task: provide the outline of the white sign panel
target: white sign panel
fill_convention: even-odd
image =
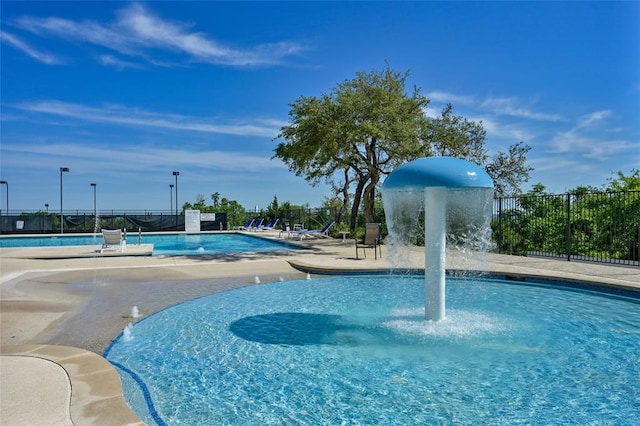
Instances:
[[[216,220],[215,213],[201,213],[200,216],[200,221],[214,221]]]
[[[185,232],[190,233],[197,233],[201,231],[200,224],[200,218],[201,214],[199,210],[185,210]]]

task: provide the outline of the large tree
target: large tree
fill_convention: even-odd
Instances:
[[[403,163],[416,158],[437,155],[450,155],[486,166],[487,154],[484,148],[485,133],[482,125],[453,115],[451,105],[447,106],[437,119],[429,119],[425,112],[429,101],[415,86],[409,96],[406,91],[406,81],[409,73],[394,72],[388,65],[383,71],[358,72],[354,79],[344,81],[329,93],[316,97],[301,96],[290,107],[290,123],[282,128],[278,137],[285,140],[277,145],[274,156],[285,162],[291,171],[315,185],[324,179],[331,184],[336,195],[341,195],[344,207],[351,205],[350,226],[354,230],[360,206],[367,221],[373,221],[376,190],[382,178]]]

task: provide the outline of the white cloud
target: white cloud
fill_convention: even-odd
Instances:
[[[21,29],[42,36],[56,36],[68,40],[76,42],[83,42],[103,46],[119,52],[130,55],[135,55],[136,51],[133,47],[137,44],[134,40],[130,40],[127,34],[111,28],[105,27],[99,23],[90,21],[76,22],[57,17],[41,18],[29,16],[24,16],[15,20],[14,24]]]
[[[201,169],[243,173],[249,170],[253,172],[266,172],[287,168],[282,162],[273,160],[262,155],[254,155],[237,151],[203,150],[195,151],[191,145],[187,148],[165,148],[154,146],[145,147],[138,145],[129,147],[121,146],[116,150],[108,148],[108,141],[95,141],[91,144],[70,142],[64,143],[41,143],[28,145],[18,144],[3,144],[3,161],[10,162],[14,168],[23,167],[31,171],[35,167],[46,168],[52,164],[61,164],[79,171],[83,170],[88,173],[104,175],[117,175],[123,173],[138,173],[142,170],[149,172],[155,170],[161,171],[176,168],[187,170]]]
[[[482,121],[482,124],[488,135],[511,140],[515,143],[522,141],[526,143],[535,138],[535,134],[528,129],[521,123],[516,123],[508,124],[499,122],[495,119],[484,117],[472,117],[471,120],[476,121]]]
[[[42,100],[44,101],[26,102],[15,106],[19,109],[27,111],[77,119],[92,122],[97,122],[133,126],[140,126],[221,134],[264,137],[274,138],[279,132],[280,127],[286,123],[270,119],[256,119],[250,122],[244,120],[231,123],[221,123],[216,119],[185,116],[177,114],[163,114],[136,108],[130,108],[119,105],[111,105],[100,107],[93,107],[54,100]]]
[[[562,115],[557,114],[538,112],[533,111],[528,108],[519,105],[520,102],[515,98],[499,98],[489,97],[481,103],[480,107],[488,110],[494,113],[499,114],[523,118],[542,121],[562,121],[563,119]]]
[[[555,122],[564,120],[562,116],[558,114],[534,111],[527,106],[522,106],[522,101],[514,97],[488,97],[481,101],[477,100],[475,96],[456,94],[440,90],[430,91],[426,96],[433,102],[450,103],[454,105],[461,105],[487,111],[496,115],[503,115],[540,121],[550,121]]]
[[[422,113],[423,111],[424,116],[429,118],[434,119],[440,116],[440,113],[435,110],[435,109],[426,107],[428,108],[422,108]]]
[[[224,45],[212,39],[206,34],[191,30],[188,25],[163,19],[155,15],[143,5],[134,3],[118,11],[115,22],[107,24],[87,20],[78,22],[56,17],[42,18],[26,16],[16,20],[14,24],[24,30],[43,36],[54,36],[75,42],[95,44],[130,57],[141,58],[152,64],[156,64],[157,53],[186,55],[191,61],[206,63],[236,66],[249,66],[274,65],[282,63],[285,58],[300,53],[304,48],[299,43],[284,41],[262,44],[245,49],[239,49]],[[159,61],[166,64],[174,61]]]
[[[428,93],[427,97],[435,102],[450,103],[454,105],[463,105],[465,110],[461,114],[476,122],[482,121],[483,127],[489,136],[504,140],[509,140],[513,143],[519,142],[532,143],[540,134],[539,125],[533,126],[528,120],[555,122],[565,121],[563,117],[558,114],[539,112],[534,111],[528,107],[522,105],[522,101],[515,97],[488,97],[482,100],[470,95],[456,94],[442,90],[435,90]],[[433,117],[438,116],[431,107],[427,116]]]
[[[596,160],[603,160],[628,153],[637,156],[637,143],[627,140],[610,138],[610,134],[615,133],[619,133],[619,129],[612,129],[607,127],[607,119],[613,116],[612,110],[601,110],[583,116],[578,119],[576,124],[570,129],[556,134],[552,139],[551,153],[568,153],[585,158],[590,158]]]
[[[59,58],[57,56],[42,52],[32,47],[27,43],[19,38],[4,31],[0,31],[0,40],[5,43],[10,45],[31,57],[43,63],[50,65],[58,65],[63,64],[63,61]]]
[[[112,55],[97,55],[97,61],[103,65],[107,66],[111,66],[119,70],[122,70],[126,68],[140,68],[140,66],[136,63],[131,62],[122,60]]]
[[[577,127],[588,127],[601,122],[607,118],[612,116],[613,112],[610,110],[600,110],[602,111],[597,111],[586,115],[580,118]]]
[[[443,91],[432,91],[425,96],[432,101],[438,102],[449,103],[455,104],[470,105],[474,104],[476,102],[472,96],[461,95],[457,95],[449,92]]]
[[[548,156],[544,157],[534,158],[529,159],[529,164],[534,168],[537,173],[556,171],[576,170],[576,168],[582,168],[584,170],[590,168],[585,163],[577,160],[564,157],[562,158],[558,158],[554,156]]]

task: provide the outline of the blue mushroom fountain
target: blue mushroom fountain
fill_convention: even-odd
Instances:
[[[447,234],[456,232],[464,238],[476,238],[483,228],[487,228],[491,215],[491,205],[493,197],[493,181],[482,167],[467,161],[451,157],[429,157],[415,160],[401,166],[392,172],[384,182],[382,190],[389,234],[392,240],[402,240],[414,234],[419,225],[419,212],[424,208],[425,280],[425,312],[428,320],[439,321],[445,319],[445,254]]]

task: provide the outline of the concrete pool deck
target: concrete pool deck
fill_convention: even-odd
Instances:
[[[309,273],[343,273],[384,271],[392,267],[384,246],[382,259],[374,260],[370,249],[366,252],[369,257],[356,260],[353,240],[329,239],[305,239],[297,243],[310,250],[254,254],[240,254],[210,257],[96,256],[78,256],[78,251],[87,249],[69,247],[66,254],[44,259],[33,249],[0,249],[0,425],[42,424],[53,425],[108,425],[143,424],[125,403],[118,373],[101,355],[127,324],[136,321],[129,312],[135,304],[143,315],[149,315],[174,304],[212,293],[245,286],[304,277]],[[448,253],[446,268],[480,270],[517,278],[527,276],[603,284],[640,293],[640,268],[633,267],[577,262],[552,259],[488,254],[482,258],[467,258],[456,253]],[[424,258],[423,250],[415,250],[406,259],[409,268],[419,268]],[[260,234],[277,239],[278,232]]]

